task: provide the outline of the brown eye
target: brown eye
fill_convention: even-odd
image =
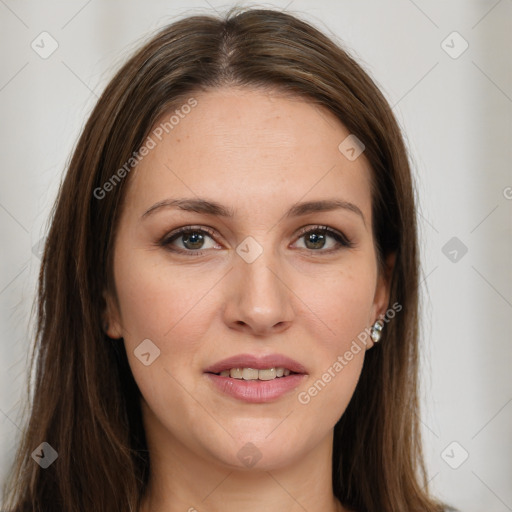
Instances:
[[[310,228],[301,232],[298,239],[304,239],[305,250],[306,249],[317,252],[330,252],[338,250],[344,247],[352,247],[353,245],[351,241],[341,233],[326,226],[316,226],[318,227]],[[334,240],[334,242],[329,243],[329,239]]]
[[[201,250],[211,249],[215,247],[215,244],[211,244],[209,248],[206,244],[209,239],[213,241],[213,231],[207,230],[203,228],[185,227],[173,232],[166,236],[160,243],[160,245],[173,252],[184,253],[188,255],[193,255],[202,254]]]
[[[205,235],[201,233],[197,232],[188,232],[180,235],[183,245],[188,249],[201,249],[204,242]]]

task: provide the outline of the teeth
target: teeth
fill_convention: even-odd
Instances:
[[[229,371],[230,375],[230,377],[240,379],[242,379],[242,369],[238,368],[234,368]]]
[[[220,372],[219,376],[247,380],[261,380],[265,381],[272,380],[276,378],[290,375],[290,370],[282,367],[274,367],[272,368],[259,370],[251,368],[234,368]]]
[[[270,369],[259,370],[258,372],[258,376],[259,380],[272,380],[276,378],[277,376],[276,368],[272,368]]]
[[[250,368],[243,368],[242,373],[242,378],[245,380],[255,380],[259,378],[259,370]]]

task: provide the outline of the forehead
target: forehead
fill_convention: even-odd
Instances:
[[[178,106],[167,112],[155,123],[150,133],[154,146],[138,164],[131,177],[127,194],[130,201],[142,204],[175,196],[209,196],[238,210],[251,203],[252,210],[271,201],[291,203],[301,200],[337,196],[359,203],[360,208],[366,211],[369,219],[371,202],[370,187],[371,170],[364,154],[352,161],[338,148],[350,134],[344,125],[328,110],[305,99],[262,90],[242,88],[223,88],[190,94],[193,102],[184,100],[182,107]],[[194,103],[194,108],[184,107]]]

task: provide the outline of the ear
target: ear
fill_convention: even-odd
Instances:
[[[384,268],[379,270],[374,298],[374,299],[370,321],[370,327],[378,320],[384,317],[389,306],[391,281],[396,260],[396,252],[388,254],[384,262]],[[367,348],[373,347],[374,343],[370,336],[368,337]]]
[[[113,339],[119,339],[123,337],[122,334],[123,331],[120,316],[118,304],[116,299],[113,294],[104,290],[103,295],[104,303],[105,305],[102,316],[103,324],[103,329],[107,336]]]

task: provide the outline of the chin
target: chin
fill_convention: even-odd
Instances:
[[[233,470],[271,471],[285,468],[304,456],[308,447],[299,445],[305,433],[301,433],[301,439],[295,439],[290,431],[284,430],[278,433],[276,432],[268,434],[273,430],[260,434],[252,432],[239,433],[232,438],[228,436],[222,446],[215,444],[215,451],[210,450],[210,455],[221,464]]]

